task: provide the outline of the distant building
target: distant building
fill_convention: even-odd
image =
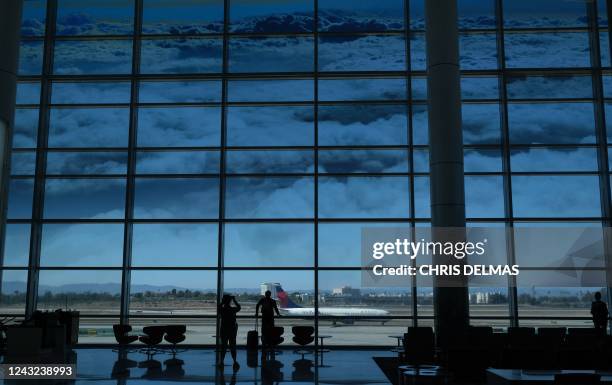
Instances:
[[[271,293],[272,298],[278,298],[277,295],[277,287],[281,287],[279,283],[271,283],[267,282],[269,283],[262,283],[260,286],[260,291],[262,296],[266,294],[264,293],[269,290]]]
[[[332,291],[332,295],[336,296],[353,297],[360,297],[361,293],[360,289],[356,289],[349,286],[345,286],[338,288],[334,288]]]
[[[487,304],[489,303],[489,299],[490,293],[484,292],[478,292],[470,295],[470,303],[473,304]]]

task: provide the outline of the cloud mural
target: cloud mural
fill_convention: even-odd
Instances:
[[[312,146],[316,143],[313,105],[261,106],[258,102],[313,102],[314,37],[232,36],[229,40],[229,73],[258,73],[262,78],[228,81],[228,101],[252,104],[227,107],[227,145],[233,147],[262,147],[256,150],[228,150],[225,171],[236,175],[226,179],[225,216],[232,219],[314,219],[314,178],[309,176],[273,177],[269,173],[314,173],[314,151],[277,149],[283,146]],[[414,193],[416,218],[429,217],[429,179],[426,175],[416,176],[412,187],[407,176],[330,176],[323,173],[408,173],[409,165],[408,142],[421,146],[412,153],[415,172],[427,173],[427,110],[424,104],[413,104],[409,121],[406,78],[319,78],[318,142],[320,146],[371,146],[365,149],[320,149],[319,154],[319,218],[410,218],[409,196]],[[172,81],[144,80],[140,83],[137,134],[138,151],[136,165],[135,218],[162,221],[172,219],[218,219],[219,178],[192,175],[219,173],[220,153],[216,150],[185,151],[182,147],[220,147],[221,108],[217,107],[159,107],[147,103],[219,103],[222,93],[220,80],[180,80]],[[571,146],[596,144],[592,103],[529,103],[515,99],[592,98],[590,76],[517,76],[507,80],[510,143],[524,145],[510,154],[514,172],[597,171],[595,149]],[[130,82],[53,83],[48,146],[74,152],[48,152],[48,173],[56,175],[126,174],[129,125]],[[383,0],[375,9],[340,0],[335,0],[319,9],[319,70],[332,73],[346,71],[406,71],[403,9]],[[181,0],[175,6],[146,0],[143,31],[146,36],[142,42],[140,72],[147,75],[218,74],[222,71],[222,2],[208,2],[200,7]],[[77,7],[59,11],[57,33],[66,39],[56,43],[53,72],[60,75],[130,74],[132,65],[132,16],[119,11]],[[566,5],[544,17],[523,1],[516,6],[506,1],[506,59],[508,68],[577,68],[590,66],[588,32],[518,32],[517,28],[586,27],[583,12]],[[268,260],[295,266],[312,266],[313,224],[226,224],[226,264],[233,266],[265,266]],[[600,216],[597,178],[593,176],[513,176],[514,216],[574,217]],[[163,224],[135,225],[134,264],[158,266],[175,257],[177,266],[216,266],[217,224]],[[465,153],[466,172],[501,172],[501,155],[498,149],[484,148],[501,142],[498,78],[490,76],[462,78],[463,99],[490,99],[488,103],[464,103],[463,110],[464,141],[471,149]],[[125,178],[85,178],[47,180],[44,216],[57,219],[124,219]],[[119,231],[94,231],[94,225],[70,224],[43,233],[44,257],[58,264],[87,267],[102,258],[115,266],[122,241]],[[315,21],[307,3],[256,13],[240,2],[232,9],[230,31],[239,34],[312,33]],[[504,218],[504,194],[501,176],[466,176],[467,216],[475,218]],[[485,32],[461,35],[461,65],[464,70],[498,70],[496,35]],[[17,148],[34,148],[37,140],[38,109],[21,107],[17,111],[13,145]],[[12,182],[9,213],[12,219],[31,217],[32,179],[19,179]],[[329,224],[320,244],[321,258],[351,254],[352,230],[333,229]],[[495,29],[493,11],[468,0],[460,8],[461,29]],[[20,74],[39,75],[42,67],[42,41],[22,42]],[[411,69],[425,70],[425,44],[423,31],[409,34]],[[44,13],[28,10],[21,30],[25,37],[41,36],[44,32]],[[24,261],[25,230],[15,227],[8,232],[10,259]],[[37,105],[39,85],[21,83],[20,103]],[[425,78],[411,78],[412,98],[424,101],[427,93]],[[32,173],[32,154],[25,153],[14,159],[14,170]],[[62,108],[61,104],[126,103],[125,107],[89,108]],[[268,72],[305,72],[304,79],[266,79]],[[423,30],[422,5],[415,1],[410,27]],[[133,282],[177,284],[158,277],[133,276]],[[70,40],[71,36],[89,35],[123,36],[116,39]],[[307,288],[312,273],[299,273],[294,280]],[[41,275],[41,283],[58,284],[60,276]],[[77,236],[88,241],[89,249],[69,244]],[[237,285],[244,277],[233,271],[227,279]],[[155,178],[156,174],[188,174],[192,177]],[[531,145],[566,144],[567,148],[536,148]],[[113,282],[120,278],[108,275],[91,282]],[[87,146],[101,151],[77,151]],[[188,286],[197,278],[186,275]],[[376,146],[398,146],[383,150]],[[262,176],[237,176],[254,173]]]

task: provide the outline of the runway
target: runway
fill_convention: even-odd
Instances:
[[[397,345],[397,340],[389,336],[401,335],[406,332],[408,326],[412,326],[412,319],[391,319],[384,322],[380,320],[357,320],[349,324],[338,321],[334,324],[331,320],[321,319],[319,323],[319,335],[332,336],[324,341],[324,345],[335,346],[354,345],[391,347]],[[187,313],[183,310],[169,312],[151,309],[133,315],[130,322],[137,334],[145,325],[181,323],[187,325],[187,342],[194,344],[215,344],[215,318],[196,318],[192,316],[214,316],[212,309],[203,309],[196,313],[192,309]],[[589,309],[545,308],[520,307],[520,317],[528,317],[519,321],[521,326],[544,327],[548,326],[591,327],[592,323],[589,318]],[[83,315],[81,319],[79,343],[114,343],[111,325],[119,320],[112,318],[88,318]],[[470,310],[471,324],[492,326],[498,331],[502,331],[510,325],[507,305],[471,305]],[[314,325],[314,319],[281,318],[277,318],[276,325],[285,327],[285,345],[292,345],[291,336],[291,327],[298,325]],[[246,344],[246,333],[255,328],[254,318],[239,318],[238,344]],[[419,306],[419,316],[433,317],[433,308],[429,306]],[[404,308],[391,309],[391,316],[407,317],[412,314]],[[557,317],[585,317],[578,320],[557,319],[537,320],[530,317]],[[418,326],[433,326],[433,318],[418,319]],[[246,306],[241,315],[246,316],[252,313]],[[499,319],[489,319],[489,317],[499,317]],[[477,317],[488,317],[481,320]],[[141,318],[144,314],[148,318]]]

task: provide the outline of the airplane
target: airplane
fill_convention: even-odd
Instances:
[[[350,307],[318,307],[318,315],[324,317],[336,317],[340,318],[339,322],[346,324],[353,324],[356,318],[367,321],[374,321],[378,317],[390,315],[389,311],[378,309]],[[265,283],[261,285],[272,289],[273,296],[276,293],[276,299],[279,303],[279,311],[284,315],[309,318],[314,316],[314,307],[302,307],[294,303],[286,292],[282,288],[280,284],[276,283]],[[337,320],[332,320],[333,325],[336,325]],[[389,320],[381,320],[383,325]],[[373,317],[368,319],[367,317]]]

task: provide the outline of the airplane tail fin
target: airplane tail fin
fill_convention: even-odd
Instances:
[[[280,308],[283,309],[299,308],[302,307],[298,305],[293,302],[289,296],[287,292],[284,291],[280,285],[277,285],[276,290],[276,294],[280,304]]]

